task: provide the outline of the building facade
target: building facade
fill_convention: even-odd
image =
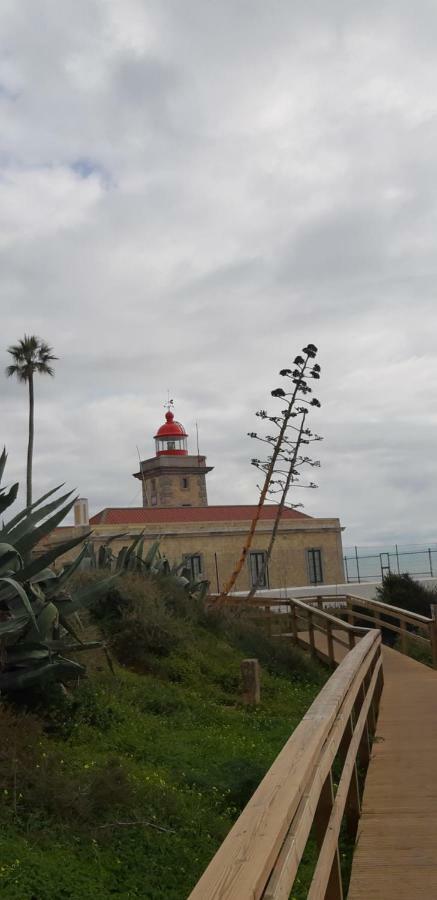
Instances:
[[[87,520],[87,502],[82,498],[76,502],[75,525],[56,529],[45,543],[53,544],[92,529],[92,540],[96,548],[110,539],[114,554],[142,532],[146,541],[160,540],[160,551],[172,563],[188,556],[193,575],[201,575],[209,580],[212,592],[220,592],[229,577],[242,550],[256,507],[248,505],[207,505],[206,475],[210,470],[204,456],[188,454],[186,430],[168,409],[164,423],[155,435],[155,456],[141,462],[139,471],[133,476],[141,480],[143,505],[139,507],[107,507]],[[284,509],[263,587],[277,588],[315,584],[344,583],[341,526],[338,518],[315,518],[293,509]],[[277,509],[276,505],[264,505],[246,564],[239,577],[235,589],[244,591],[252,586],[262,568]]]

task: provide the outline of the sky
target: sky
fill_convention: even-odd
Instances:
[[[322,404],[308,423],[325,439],[314,447],[321,462],[317,491],[295,491],[291,498],[310,515],[341,518],[344,545],[436,542],[437,458],[437,257],[437,7],[436,2],[316,0],[98,0],[3,0],[0,7],[0,244],[1,369],[9,363],[7,347],[28,332],[44,338],[59,356],[54,379],[40,377],[36,383],[35,495],[62,481],[89,499],[90,509],[141,504],[139,482],[131,478],[139,459],[154,455],[153,435],[162,421],[168,389],[195,453],[195,422],[199,425],[200,449],[214,469],[208,478],[210,504],[257,502],[257,475],[249,460],[260,451],[246,434],[258,428],[257,408],[278,409],[269,391],[283,384],[278,374],[309,341],[317,345],[322,374],[317,393]],[[1,430],[9,455],[6,479],[20,481],[24,498],[27,427],[26,388],[0,375]]]

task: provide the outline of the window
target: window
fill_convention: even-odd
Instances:
[[[323,583],[322,556],[320,549],[311,548],[306,551],[307,563],[309,580],[310,584],[319,584]]]
[[[175,450],[175,441],[167,441],[167,450]]]
[[[202,575],[202,556],[199,554],[195,554],[193,555],[185,555],[185,560],[187,567],[190,571],[191,577],[192,579],[196,579]]]
[[[188,489],[189,485],[189,481],[188,477],[182,477],[181,480],[181,488],[184,489]]]
[[[261,580],[258,582],[259,577],[263,569],[266,558],[266,553],[263,551],[250,552],[249,559],[249,565],[251,585],[253,586],[257,583],[260,588],[268,588],[268,569],[266,568]]]

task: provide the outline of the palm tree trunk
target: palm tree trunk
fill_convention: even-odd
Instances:
[[[32,465],[33,455],[34,433],[34,394],[33,373],[31,373],[29,377],[29,430],[28,439],[27,462],[27,477],[26,504],[29,508],[32,502]]]

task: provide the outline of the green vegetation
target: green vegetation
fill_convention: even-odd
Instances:
[[[56,488],[14,516],[0,529],[0,691],[5,692],[24,692],[33,685],[52,680],[63,681],[77,677],[85,672],[84,666],[63,654],[85,650],[92,646],[80,640],[71,621],[74,615],[93,601],[99,591],[105,591],[114,581],[114,576],[105,582],[67,593],[65,587],[83,558],[85,547],[75,562],[56,575],[49,567],[57,558],[83,541],[82,537],[61,543],[32,559],[32,552],[39,542],[52,531],[72,508],[71,492],[52,499],[60,488]],[[18,483],[7,489],[0,487],[0,514],[4,513],[15,501],[18,490]],[[0,484],[4,472],[7,456],[4,449],[0,457]]]
[[[384,577],[381,587],[377,589],[378,599],[383,602],[420,615],[431,617],[431,604],[437,603],[437,594],[434,588],[430,588],[422,583],[415,580],[408,574],[397,575],[391,574]],[[407,624],[407,630],[408,634],[405,647],[402,646],[401,639],[397,637],[387,628],[382,627],[383,640],[393,645],[395,649],[405,653],[417,661],[429,666],[433,666],[431,647],[420,643],[411,636],[417,629],[412,625]],[[393,616],[386,618],[383,613],[382,619],[393,623]]]
[[[131,574],[123,576],[93,604],[91,629],[102,628],[115,661],[115,675],[107,669],[101,649],[90,654],[92,675],[68,694],[55,684],[42,692],[29,693],[26,713],[9,705],[0,712],[0,781],[3,798],[0,820],[0,895],[11,900],[77,900],[85,896],[106,900],[110,897],[179,900],[186,897],[262,777],[320,689],[328,674],[305,655],[270,638],[242,619],[209,612],[162,579]],[[262,664],[262,703],[256,710],[241,704],[239,669],[242,657],[256,655]],[[76,589],[97,588],[104,573],[87,573],[76,577]],[[304,900],[311,859],[302,866],[294,897]]]
[[[409,574],[389,574],[383,577],[382,586],[377,588],[377,599],[388,604],[399,607],[405,610],[429,617],[431,616],[430,605],[437,602],[437,594],[435,590],[415,580]]]

